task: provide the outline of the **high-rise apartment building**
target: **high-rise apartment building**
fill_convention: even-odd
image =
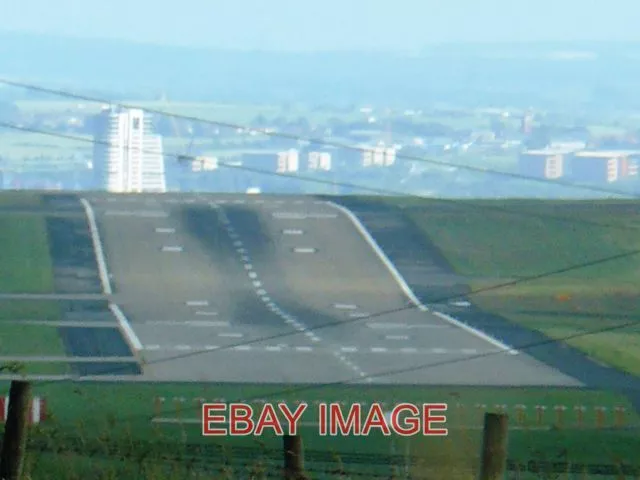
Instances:
[[[140,109],[114,109],[108,108],[98,115],[96,124],[94,156],[93,164],[98,177],[98,187],[110,192],[121,193],[166,192],[166,184],[162,137],[153,134],[150,116]]]

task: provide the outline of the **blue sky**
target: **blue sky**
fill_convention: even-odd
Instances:
[[[75,36],[113,38],[163,44],[242,49],[293,50],[380,49],[414,51],[434,42],[573,40],[640,40],[640,29],[636,27],[640,14],[640,2],[635,0],[337,0],[15,0],[4,7],[0,20],[0,30],[64,34]]]

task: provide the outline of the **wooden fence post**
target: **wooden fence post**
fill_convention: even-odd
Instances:
[[[508,416],[504,414],[486,413],[484,425],[481,465],[480,480],[502,480],[506,471],[507,449]]]
[[[304,457],[302,439],[300,435],[284,435],[283,439],[284,447],[284,476],[285,480],[304,480],[307,478],[304,472]]]
[[[20,480],[22,477],[22,472],[27,440],[28,427],[29,423],[31,402],[31,383],[23,381],[12,381],[10,386],[9,403],[2,446],[2,450],[0,454],[0,479],[5,480]]]

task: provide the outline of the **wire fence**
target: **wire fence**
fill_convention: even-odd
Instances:
[[[65,464],[70,476],[54,477],[66,480],[80,470],[82,461],[95,465],[94,474],[99,470],[101,475],[114,474],[120,479],[173,478],[172,474],[192,478],[260,479],[265,478],[291,478],[286,471],[287,455],[286,442],[282,448],[251,446],[226,447],[211,444],[167,443],[163,441],[121,441],[116,443],[107,439],[84,439],[77,436],[48,436],[32,438],[28,443],[27,466],[30,458],[38,460],[27,475],[37,475],[41,468],[49,468],[52,463]],[[481,449],[467,448],[458,442],[443,439],[435,452],[424,448],[417,452],[389,454],[368,454],[353,452],[306,449],[300,447],[305,478],[322,480],[355,478],[423,480],[436,479],[476,479],[483,469],[482,450],[487,449],[486,421]],[[565,448],[561,448],[562,437],[559,433],[557,437],[559,443],[555,451],[532,453],[530,459],[516,459],[505,457],[503,461],[503,473],[508,478],[518,479],[581,478],[613,479],[640,478],[640,464],[613,458],[606,462],[573,462]],[[35,476],[26,478],[46,478]]]

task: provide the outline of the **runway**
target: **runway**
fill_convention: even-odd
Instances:
[[[95,216],[113,292],[111,298],[125,316],[145,363],[144,378],[149,380],[287,383],[325,383],[329,382],[473,385],[518,385],[581,386],[578,381],[450,317],[437,314],[416,303],[417,299],[354,216],[338,205],[308,197],[236,196],[230,195],[95,195],[87,195]]]

